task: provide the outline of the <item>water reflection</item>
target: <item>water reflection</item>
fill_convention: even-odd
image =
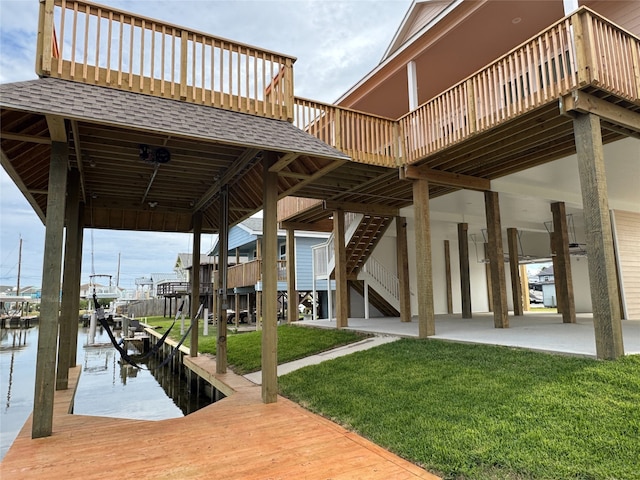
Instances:
[[[88,346],[88,328],[81,328],[79,333],[77,363],[82,369],[74,404],[74,414],[150,420],[181,417],[212,402],[199,391],[197,384],[189,382],[184,376],[173,370],[173,362],[160,369],[156,368],[168,352],[157,358],[150,357],[141,366],[147,369],[137,369],[124,362],[111,344],[105,331],[98,329],[95,346]],[[1,329],[0,350],[0,398],[6,399],[0,413],[0,460],[2,459],[33,409],[38,326],[30,328]]]

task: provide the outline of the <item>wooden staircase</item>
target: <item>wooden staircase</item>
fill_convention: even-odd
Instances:
[[[354,233],[348,240],[346,245],[347,267],[347,278],[355,280],[359,272],[366,262],[392,221],[393,217],[364,214]]]
[[[369,303],[379,311],[383,316],[390,317],[400,317],[400,312],[393,306],[381,295],[373,288],[369,287],[368,297]],[[348,283],[354,290],[364,297],[364,281],[360,280],[349,280]]]

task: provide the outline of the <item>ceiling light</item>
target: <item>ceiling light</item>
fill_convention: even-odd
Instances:
[[[519,24],[522,20],[522,18],[520,17],[516,17],[512,19],[512,24]]]

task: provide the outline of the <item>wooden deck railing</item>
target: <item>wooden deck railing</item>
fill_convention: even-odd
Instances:
[[[243,263],[242,263],[229,267],[227,271],[227,289],[243,287],[255,286],[261,279],[262,260],[259,259]],[[284,260],[277,261],[278,275],[278,281],[286,281],[286,261]]]
[[[36,72],[41,76],[50,76],[196,103],[274,118],[291,120],[293,107],[293,65],[295,58],[111,8],[80,0],[41,0]]]
[[[513,119],[533,109],[557,100],[571,91],[589,85],[594,85],[615,95],[637,102],[640,88],[640,40],[587,8],[583,7],[574,14],[559,21],[537,36],[503,56],[485,68],[399,119],[406,138],[406,147],[403,157],[405,163],[410,164],[473,135]]]
[[[293,123],[299,128],[349,155],[353,160],[357,162],[396,168],[399,164],[399,156],[400,152],[398,122],[394,120],[332,105],[296,97],[294,101],[295,105]]]

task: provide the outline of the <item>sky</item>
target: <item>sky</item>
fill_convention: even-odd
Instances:
[[[296,96],[332,103],[377,65],[411,4],[411,0],[258,0],[181,0],[165,1],[143,0],[132,1],[95,0],[102,4],[296,57],[294,83]],[[119,286],[134,290],[136,278],[172,272],[178,253],[191,253],[193,240],[190,234],[151,233],[85,229],[81,283],[87,283],[91,274],[112,275],[114,283],[119,272]],[[32,285],[41,286],[45,227],[4,170],[0,167],[0,285],[15,286],[17,281],[19,244],[22,237],[21,287]],[[0,84],[35,79],[35,56],[39,0],[0,0]],[[212,246],[215,236],[202,235],[202,253],[207,253]]]

